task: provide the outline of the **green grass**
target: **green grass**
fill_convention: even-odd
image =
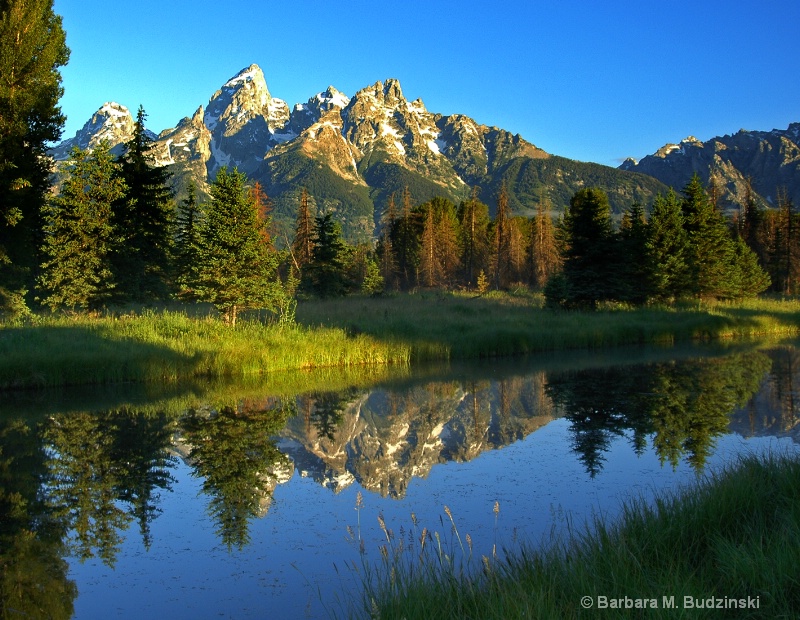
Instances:
[[[463,547],[462,536],[457,534],[455,549],[443,552],[439,535],[422,534],[427,543],[423,551],[383,550],[381,564],[371,567],[365,563],[363,600],[355,602],[349,614],[356,617],[422,619],[455,618],[609,618],[632,617],[655,618],[798,618],[800,608],[800,460],[787,456],[773,456],[763,459],[751,456],[680,493],[662,495],[652,503],[637,500],[626,505],[620,518],[611,524],[598,519],[587,528],[541,550],[525,547],[507,559],[473,558]],[[757,601],[758,609],[701,610],[684,608],[684,596],[700,602],[711,597]],[[600,596],[619,600],[656,599],[658,610],[598,609]],[[674,596],[675,608],[665,610],[663,598]],[[581,598],[591,596],[592,608],[584,609]]]
[[[301,369],[408,364],[410,349],[396,342],[384,342],[365,336],[352,336],[342,329],[268,326],[256,321],[242,321],[234,329],[213,318],[191,318],[182,313],[164,312],[114,318],[51,318],[39,320],[33,325],[0,328],[0,388],[130,382],[173,382],[202,377],[238,377]]]
[[[332,367],[350,368],[392,364],[406,365],[415,361],[480,358],[572,349],[594,350],[630,344],[672,344],[677,342],[797,335],[800,331],[800,303],[793,301],[758,301],[743,303],[633,309],[617,307],[594,312],[568,312],[545,309],[537,295],[492,294],[481,297],[432,293],[305,302],[297,307],[298,324],[289,326],[271,325],[255,317],[229,328],[217,319],[169,310],[95,318],[83,317],[34,316],[22,324],[0,325],[0,389],[129,382],[172,382],[211,377],[238,378],[290,370]]]
[[[542,308],[542,299],[536,296],[491,295],[483,297],[432,293],[371,299],[346,298],[337,300],[305,302],[297,308],[298,321],[310,326],[340,327],[353,332],[404,343],[410,346],[412,359],[460,359],[500,356],[570,349],[594,349],[633,344],[670,344],[687,341],[796,335],[800,330],[800,303],[793,301],[755,301],[736,304],[699,304],[676,307],[630,308],[617,307],[593,312],[569,312]]]

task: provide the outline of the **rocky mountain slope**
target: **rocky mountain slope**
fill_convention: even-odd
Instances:
[[[629,159],[622,164],[621,169],[645,173],[678,190],[685,186],[695,172],[705,183],[710,185],[712,180],[719,190],[722,204],[730,209],[736,209],[745,203],[748,179],[757,198],[767,206],[776,206],[778,191],[785,192],[795,206],[800,205],[800,123],[792,123],[786,130],[758,131],[741,130],[735,134],[718,137],[702,142],[691,136],[676,144],[667,144],[652,155],[648,155],[639,162]]]
[[[493,209],[501,184],[507,185],[512,212],[531,216],[540,200],[548,199],[556,211],[563,208],[577,189],[590,185],[605,188],[617,213],[635,201],[649,203],[656,192],[667,189],[652,177],[554,156],[506,130],[481,125],[463,114],[445,116],[428,111],[421,100],[407,101],[397,80],[378,81],[349,97],[331,87],[291,109],[285,102],[271,95],[260,67],[251,65],[233,77],[212,95],[207,105],[180,121],[177,126],[160,132],[154,141],[158,162],[172,167],[175,188],[180,195],[191,180],[203,194],[221,166],[235,166],[260,183],[275,204],[274,219],[285,234],[291,234],[300,191],[306,187],[318,212],[334,211],[350,241],[373,239],[377,224],[392,192],[398,196],[408,186],[414,205],[438,195],[457,201],[467,198],[475,185],[480,188],[479,197]],[[131,114],[120,104],[105,104],[76,136],[51,150],[56,161],[66,159],[72,143],[90,148],[102,138],[117,146],[130,136]]]

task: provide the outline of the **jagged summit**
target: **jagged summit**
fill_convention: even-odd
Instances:
[[[284,239],[290,233],[300,190],[305,186],[313,196],[317,212],[334,211],[348,241],[368,241],[376,235],[376,225],[392,194],[401,195],[407,188],[415,204],[440,195],[456,202],[467,198],[475,185],[480,188],[479,198],[493,207],[502,184],[507,188],[513,213],[530,216],[545,193],[555,208],[564,207],[580,186],[605,184],[613,208],[618,211],[628,204],[631,190],[644,201],[662,187],[647,176],[616,182],[616,176],[628,174],[560,158],[554,164],[549,154],[520,137],[502,129],[484,126],[464,115],[443,115],[429,112],[421,99],[407,100],[398,79],[392,77],[366,87],[349,96],[331,86],[292,108],[271,93],[261,68],[254,63],[233,75],[201,106],[174,127],[160,131],[153,148],[158,163],[171,166],[173,184],[180,197],[188,183],[196,185],[202,198],[221,166],[237,167],[253,181],[258,181],[274,203],[273,222],[282,230],[277,236]],[[131,116],[112,106],[87,124],[83,142],[89,145],[109,127]],[[51,151],[55,159],[66,159],[70,146],[66,141]],[[120,129],[118,141],[125,141],[129,134]]]
[[[741,129],[734,134],[715,137],[704,142],[690,135],[678,144],[668,144],[634,164],[629,160],[622,164],[621,169],[647,174],[678,190],[684,187],[695,173],[704,183],[709,184],[713,181],[720,193],[721,205],[737,211],[746,201],[748,194],[756,193],[755,199],[766,205],[775,205],[778,190],[786,190],[788,198],[796,205],[800,199],[800,123],[792,123],[785,129],[774,129],[768,132]]]
[[[51,155],[57,160],[66,159],[73,147],[77,146],[82,149],[93,149],[103,141],[107,141],[113,152],[117,153],[121,151],[120,145],[130,140],[133,134],[134,120],[128,108],[115,102],[106,102],[101,106],[75,135],[74,137],[62,142],[51,151]]]

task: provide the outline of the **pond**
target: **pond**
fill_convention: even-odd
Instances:
[[[478,559],[499,557],[523,543],[544,545],[555,535],[578,529],[596,515],[614,519],[624,500],[680,488],[747,453],[796,451],[800,434],[800,351],[791,344],[640,348],[598,353],[564,354],[440,367],[384,369],[365,374],[307,373],[238,385],[141,386],[4,395],[0,412],[0,561],[4,566],[2,592],[6,612],[60,618],[239,618],[344,616],[357,602],[363,571],[381,563],[381,546],[389,553],[414,553],[422,528],[436,532],[448,553],[464,553]]]

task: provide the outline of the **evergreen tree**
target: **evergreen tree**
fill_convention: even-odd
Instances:
[[[620,292],[620,300],[638,304],[644,304],[650,295],[651,289],[651,274],[646,260],[647,250],[647,225],[643,206],[639,203],[635,203],[623,215],[619,236],[619,255],[620,267],[618,273],[621,279],[618,288]]]
[[[153,141],[145,128],[146,113],[140,105],[134,125],[133,137],[126,145],[126,151],[120,159],[120,174],[127,187],[125,195],[114,205],[114,224],[119,240],[112,256],[120,300],[146,301],[166,298],[168,293],[168,281],[173,233],[174,213],[173,197],[168,185],[170,174],[166,167],[155,165],[152,153]]]
[[[340,224],[333,220],[332,212],[316,218],[314,244],[311,261],[304,269],[300,287],[307,292],[325,298],[345,295],[350,290],[352,283],[348,275],[351,250],[343,240]]]
[[[85,311],[97,309],[110,298],[115,287],[110,259],[114,238],[111,222],[112,204],[125,193],[124,183],[114,171],[115,166],[105,141],[90,154],[77,148],[73,150],[69,174],[59,193],[46,208],[44,215],[45,225],[42,252],[44,259],[38,285],[43,303],[53,309],[62,308]]]
[[[548,298],[553,298],[554,293],[560,290],[558,295],[567,305],[595,307],[598,301],[618,298],[618,292],[615,287],[618,281],[613,232],[608,199],[604,191],[596,188],[585,188],[577,192],[573,197],[563,219],[562,229],[563,241],[563,278],[546,291]]]
[[[198,300],[212,303],[223,315],[227,323],[235,325],[238,311],[247,308],[274,308],[282,293],[277,278],[277,256],[273,248],[265,242],[264,232],[268,223],[260,219],[251,195],[246,191],[244,174],[235,169],[231,171],[224,167],[219,170],[211,189],[212,199],[208,207],[200,232],[198,267],[193,283],[194,295]]]
[[[412,212],[411,195],[408,187],[406,186],[403,193],[401,216],[397,221],[392,231],[392,237],[393,245],[396,250],[397,270],[401,286],[407,288],[412,287],[415,283],[419,260],[419,237],[416,232],[417,224],[416,220],[419,214]]]
[[[61,19],[53,10],[53,0],[0,0],[0,312],[7,312],[24,305],[22,297],[33,283],[40,260],[38,254],[41,243],[41,215],[50,185],[50,162],[46,156],[47,145],[60,139],[65,119],[57,103],[63,93],[59,69],[67,63],[69,55]]]
[[[794,209],[791,199],[789,199],[785,188],[779,188],[777,192],[777,211],[773,216],[775,221],[773,243],[770,263],[776,290],[787,295],[794,294],[800,283],[800,219]]]
[[[689,247],[689,268],[690,280],[694,294],[700,297],[727,298],[736,295],[736,288],[731,269],[734,263],[733,245],[729,229],[721,213],[715,208],[696,174],[683,190],[682,210],[684,218],[684,228],[688,231]]]
[[[530,251],[528,240],[530,239],[530,227],[528,222],[525,218],[519,217],[515,217],[508,220],[508,230],[509,284],[514,283],[522,283],[529,280],[529,276],[527,270],[528,258]]]
[[[442,268],[438,259],[438,254],[436,250],[436,236],[434,216],[434,210],[430,207],[425,210],[424,226],[420,242],[421,247],[420,258],[420,284],[426,287],[431,287],[439,285],[442,280]]]
[[[175,277],[178,295],[182,297],[191,296],[191,288],[193,275],[199,264],[200,233],[201,225],[201,209],[197,202],[195,184],[190,182],[187,191],[187,196],[182,202],[179,208],[176,220],[175,247],[174,257],[175,261]]]
[[[437,197],[415,209],[418,214],[416,220],[422,222],[422,229],[420,233],[419,284],[429,287],[447,286],[453,283],[460,266],[458,236],[458,222],[455,211],[455,205],[444,198]]]
[[[650,288],[652,295],[661,300],[675,299],[688,294],[690,284],[688,263],[689,257],[688,234],[684,227],[681,205],[677,196],[671,189],[666,196],[658,195],[654,201],[647,229],[646,252],[646,264],[650,277]]]

